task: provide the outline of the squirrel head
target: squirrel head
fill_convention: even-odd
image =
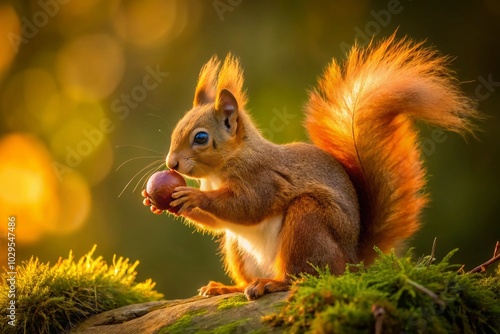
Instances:
[[[192,109],[188,111],[178,123],[172,133],[170,149],[166,161],[168,168],[173,169],[186,176],[194,178],[204,178],[219,172],[229,158],[241,150],[244,140],[253,129],[252,124],[244,110],[246,102],[246,96],[242,89],[243,85],[243,79],[242,70],[237,59],[228,54],[223,64],[214,56],[201,69],[195,93]]]

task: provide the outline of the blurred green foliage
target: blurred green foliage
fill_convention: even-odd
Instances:
[[[467,142],[452,134],[435,138],[431,129],[422,128],[422,142],[429,174],[428,190],[433,201],[423,214],[423,228],[410,243],[420,253],[429,252],[434,236],[438,238],[437,257],[451,249],[461,248],[455,259],[470,268],[488,258],[496,240],[500,239],[499,206],[500,122],[497,114],[500,101],[500,39],[500,5],[494,0],[469,2],[443,1],[291,1],[111,0],[12,0],[0,2],[0,247],[4,246],[7,216],[17,216],[17,262],[37,256],[43,261],[53,261],[70,249],[82,253],[97,242],[106,256],[116,253],[141,261],[140,280],[151,276],[166,298],[188,297],[210,280],[227,281],[217,255],[217,245],[210,236],[198,234],[171,216],[154,216],[143,206],[140,193],[146,172],[159,166],[168,152],[170,133],[177,121],[191,105],[198,72],[203,64],[214,54],[224,57],[229,51],[240,58],[244,69],[251,113],[268,138],[276,142],[308,140],[302,126],[302,106],[307,98],[307,93],[332,57],[343,59],[345,48],[357,39],[362,43],[373,34],[378,39],[397,31],[399,36],[407,35],[454,57],[453,66],[467,95],[477,98],[480,110],[489,117],[480,127],[479,140],[468,138]],[[272,129],[271,121],[279,112],[291,115],[279,130]],[[118,196],[129,181],[130,185]]]

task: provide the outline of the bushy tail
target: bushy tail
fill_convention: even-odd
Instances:
[[[425,173],[421,161],[414,121],[421,120],[461,134],[473,132],[472,119],[479,117],[473,103],[460,92],[457,82],[447,68],[448,59],[438,55],[433,51],[422,47],[422,43],[414,43],[405,38],[397,42],[394,35],[379,44],[372,43],[365,49],[354,46],[342,67],[334,60],[319,81],[318,88],[312,91],[306,108],[307,114],[306,127],[314,144],[330,153],[344,165],[358,192],[361,210],[361,223],[359,259],[371,263],[375,255],[373,248],[374,244],[384,252],[389,251],[414,233],[419,228],[419,215],[427,200],[423,190],[425,183]]]

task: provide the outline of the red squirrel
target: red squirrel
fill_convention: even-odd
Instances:
[[[373,42],[365,48],[354,46],[342,66],[333,60],[319,80],[317,88],[311,90],[305,109],[306,117],[305,126],[312,143],[273,144],[263,137],[246,110],[247,97],[243,88],[243,72],[237,59],[229,54],[222,63],[214,56],[201,69],[195,92],[193,106],[178,123],[172,134],[170,149],[166,161],[167,167],[199,181],[200,187],[176,187],[171,205],[180,207],[178,214],[205,231],[209,231],[221,237],[221,246],[226,270],[235,283],[231,286],[212,281],[198,291],[205,296],[243,291],[251,301],[267,293],[288,290],[293,276],[303,273],[315,273],[314,267],[328,267],[332,274],[341,275],[348,264],[362,261],[369,265],[376,256],[374,245],[384,253],[398,247],[419,228],[419,215],[428,199],[423,192],[425,177],[414,121],[419,120],[462,134],[474,132],[472,120],[479,117],[472,100],[464,96],[447,65],[449,59],[406,38],[397,41],[394,35],[378,43]],[[152,205],[143,191],[145,205]],[[152,211],[158,214],[162,212],[153,206]]]

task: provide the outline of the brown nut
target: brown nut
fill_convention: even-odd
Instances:
[[[146,190],[151,203],[157,208],[161,210],[166,210],[176,214],[180,207],[171,207],[170,203],[172,200],[172,194],[175,188],[179,186],[186,186],[186,182],[182,176],[173,170],[165,170],[154,173],[148,180]]]

